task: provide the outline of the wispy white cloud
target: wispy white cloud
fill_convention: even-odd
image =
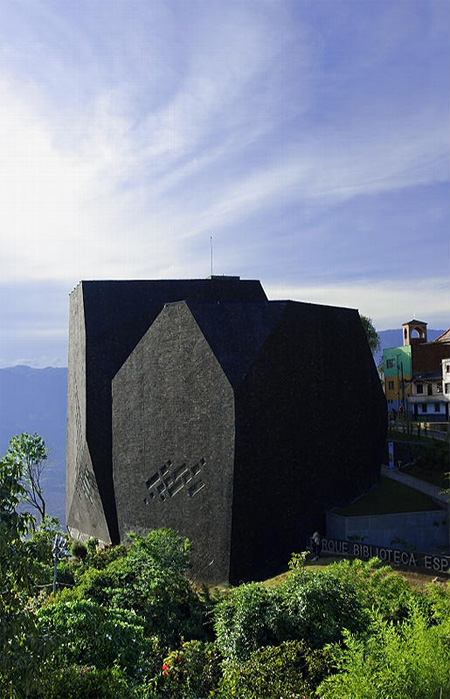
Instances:
[[[436,322],[446,327],[450,326],[449,310],[450,306],[450,290],[447,276],[431,280],[415,278],[408,283],[392,279],[384,279],[370,284],[358,282],[303,286],[285,286],[273,284],[264,284],[269,299],[285,299],[358,309],[361,313],[374,319],[378,330],[400,327],[401,323],[413,317],[424,319],[430,323]]]
[[[401,226],[396,210],[396,241],[389,247],[390,261],[415,244],[417,255],[428,260],[419,273],[432,282],[421,291],[441,309],[433,287],[435,273],[440,280],[445,273],[442,250],[435,265],[417,226],[417,202],[432,190],[439,193],[429,201],[428,241],[442,239],[448,202],[443,201],[439,185],[448,180],[447,108],[439,90],[449,67],[442,68],[448,40],[440,2],[341,3],[268,0],[154,1],[116,0],[112,3],[90,0],[62,4],[53,0],[19,0],[0,6],[0,38],[4,39],[0,62],[0,195],[3,281],[19,285],[20,280],[57,280],[69,286],[82,278],[134,278],[166,276],[206,276],[209,270],[208,236],[214,232],[226,272],[268,277],[275,286],[307,275],[305,290],[329,288],[309,283],[315,272],[342,300],[352,267],[360,270],[385,300],[393,272],[384,271],[394,209],[401,193]],[[376,200],[378,209],[368,222],[356,202]],[[367,286],[347,286],[361,294],[361,307],[369,300]],[[383,304],[374,300],[367,314],[384,313]],[[403,310],[401,281],[396,299]]]

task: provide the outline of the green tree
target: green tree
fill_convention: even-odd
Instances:
[[[47,663],[48,667],[83,666],[93,666],[100,670],[105,670],[115,665],[120,668],[131,678],[142,673],[144,667],[151,667],[149,660],[152,655],[152,642],[144,635],[144,622],[134,611],[107,608],[89,600],[76,600],[68,601],[64,596],[60,599],[57,597],[39,611],[39,629],[42,637],[47,637],[52,645],[52,651]]]
[[[34,679],[38,671],[39,663],[38,641],[34,616],[27,602],[33,578],[30,551],[25,544],[24,539],[34,525],[34,519],[29,513],[19,512],[18,507],[24,496],[24,488],[21,482],[21,465],[8,453],[0,462],[0,646],[0,696],[16,697],[34,685]]]
[[[10,461],[15,463],[20,473],[20,479],[23,487],[22,494],[22,500],[32,506],[39,514],[41,518],[44,518],[46,513],[46,505],[42,490],[41,479],[47,457],[47,450],[44,440],[36,433],[32,435],[25,433],[13,437],[10,441],[7,453],[7,456]]]
[[[366,334],[369,346],[374,355],[380,348],[380,339],[378,334],[373,324],[372,319],[366,316],[360,314],[360,319]]]
[[[79,569],[77,594],[82,598],[94,600],[101,605],[123,609],[131,609],[138,613],[144,621],[147,635],[159,637],[162,643],[171,648],[177,647],[182,637],[186,640],[205,637],[204,624],[204,605],[200,596],[194,589],[186,575],[189,565],[190,542],[171,530],[161,529],[150,532],[147,536],[130,535],[131,543],[126,549],[122,549],[120,557],[114,559],[100,570],[91,567],[86,570]]]

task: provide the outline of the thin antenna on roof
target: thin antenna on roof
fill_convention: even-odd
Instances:
[[[211,274],[211,278],[213,275],[213,236],[210,236],[210,260]]]

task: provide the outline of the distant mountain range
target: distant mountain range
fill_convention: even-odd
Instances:
[[[67,398],[67,368],[52,368],[38,369],[25,366],[15,366],[0,369],[0,455],[5,454],[10,439],[15,435],[24,432],[32,433],[37,432],[46,442],[49,452],[49,456],[43,479],[43,486],[48,512],[59,517],[62,523],[65,523],[65,455]],[[402,330],[396,329],[379,332],[381,349],[374,358],[377,366],[383,349],[402,345]],[[434,340],[445,330],[428,330],[428,340]]]

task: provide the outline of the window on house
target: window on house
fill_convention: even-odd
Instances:
[[[445,393],[448,394],[450,393],[450,383],[446,383],[445,386]]]
[[[427,404],[421,404],[421,407],[422,413],[427,413]]]
[[[434,412],[438,412],[442,411],[440,409],[441,406],[440,403],[435,403],[434,406]]]
[[[394,381],[388,381],[388,388],[389,390],[393,390],[394,388]]]
[[[433,388],[431,382],[427,387],[427,391],[428,395],[432,395],[433,393]]]
[[[423,394],[423,385],[421,384],[417,384],[416,386],[416,390],[417,394]]]
[[[445,369],[446,373],[450,373],[450,364],[447,364]]]
[[[436,383],[436,390],[438,394],[442,393],[443,391],[442,383],[438,383],[437,385]]]
[[[388,359],[386,364],[387,368],[393,368],[395,365],[395,359]]]

